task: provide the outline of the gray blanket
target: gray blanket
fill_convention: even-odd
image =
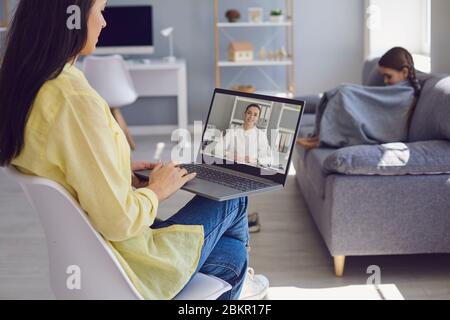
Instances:
[[[403,142],[407,140],[409,115],[414,102],[414,91],[407,81],[396,85],[383,87],[371,87],[356,85],[342,85],[337,88],[326,93],[318,106],[316,122],[316,133],[320,138],[321,145],[333,147],[342,147],[356,145],[380,144],[392,142]]]

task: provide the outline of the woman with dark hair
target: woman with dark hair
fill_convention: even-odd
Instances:
[[[217,144],[214,149],[215,151],[215,155],[223,159],[226,159],[240,163],[247,164],[254,166],[260,166],[269,167],[273,161],[272,151],[268,142],[267,134],[256,127],[261,115],[261,107],[257,104],[251,104],[247,106],[243,116],[244,122],[242,127],[228,129],[225,135]]]
[[[405,48],[395,47],[387,52],[379,61],[379,73],[383,76],[386,87],[367,87],[355,85],[343,85],[325,94],[317,109],[315,133],[312,138],[298,139],[297,143],[308,149],[320,146],[339,147],[367,144],[376,144],[394,142],[401,142],[407,139],[410,121],[422,89],[417,78],[412,55]]]
[[[108,105],[90,86],[82,72],[73,65],[78,57],[93,53],[102,29],[107,26],[102,14],[107,0],[20,0],[9,33],[0,73],[0,166],[13,165],[23,173],[48,178],[64,186],[82,206],[95,228],[106,239],[139,292],[147,299],[173,299],[197,272],[214,275],[228,282],[234,288],[223,295],[221,299],[258,298],[268,290],[268,280],[262,276],[254,276],[248,268],[248,246],[247,197],[220,203],[197,196],[168,221],[155,222],[159,203],[167,199],[195,176],[180,168],[175,164],[131,163],[129,146],[124,134],[112,116]],[[153,169],[149,184],[138,181],[131,170]],[[245,296],[240,295],[245,281],[246,285]]]

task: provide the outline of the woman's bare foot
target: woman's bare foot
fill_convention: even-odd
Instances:
[[[303,147],[307,150],[310,150],[318,147],[320,143],[320,141],[319,137],[314,137],[310,138],[301,138],[297,139],[297,144],[301,145]]]

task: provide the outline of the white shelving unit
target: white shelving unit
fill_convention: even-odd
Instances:
[[[225,22],[221,22],[217,23],[217,27],[222,28],[230,28],[251,27],[288,27],[292,26],[292,22],[291,21],[287,21],[285,22],[263,22],[259,23],[245,22],[237,22],[233,23]]]
[[[9,20],[9,8],[8,1],[6,0],[0,0],[1,4],[0,4],[2,11],[2,15],[0,18],[0,27],[4,28],[7,27]]]
[[[290,148],[292,140],[294,137],[296,128],[292,128],[289,124],[289,128],[285,127],[284,126],[287,119],[296,119],[299,117],[295,117],[291,114],[288,113],[300,113],[301,109],[296,108],[283,104],[279,117],[277,125],[278,130],[276,140],[276,147],[278,151],[283,157],[287,161],[290,153]]]
[[[233,67],[252,66],[289,66],[293,64],[293,62],[289,60],[274,61],[258,60],[254,60],[256,61],[246,62],[239,62],[223,61],[219,61],[218,66],[221,67]]]
[[[219,3],[226,3],[226,0],[214,0],[214,6],[215,54],[215,71],[216,87],[229,89],[234,83],[223,85],[222,80],[222,69],[227,68],[240,69],[233,80],[238,79],[245,72],[247,68],[256,68],[267,81],[271,85],[272,89],[264,88],[264,92],[258,91],[256,92],[271,95],[283,97],[293,97],[296,89],[295,80],[295,64],[294,41],[294,0],[285,0],[285,5],[284,9],[285,17],[285,21],[281,22],[263,21],[258,23],[252,22],[228,22],[220,21]],[[282,60],[256,60],[249,62],[236,62],[221,60],[221,56],[220,47],[222,36],[225,36],[230,42],[235,40],[227,31],[230,30],[242,29],[240,35],[244,34],[248,30],[256,28],[271,28],[275,29],[286,28],[286,35],[284,43],[287,51],[287,58]],[[279,82],[271,77],[263,68],[274,67],[285,68],[286,72],[286,87],[280,87]],[[266,3],[271,0],[260,0]],[[258,57],[258,52],[255,52],[255,56]]]

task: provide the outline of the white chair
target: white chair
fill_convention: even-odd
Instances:
[[[84,59],[82,69],[89,83],[107,102],[111,109],[112,114],[124,132],[130,145],[131,149],[135,149],[136,145],[134,140],[129,131],[128,127],[120,109],[135,102],[138,97],[131,77],[123,59],[121,55],[115,55],[111,56],[89,56]]]
[[[105,300],[117,299],[130,300],[142,299],[142,297],[131,282],[111,249],[99,233],[94,230],[83,210],[68,192],[60,185],[50,180],[38,177],[24,175],[11,166],[2,168],[9,177],[20,184],[29,202],[39,214],[42,225],[46,235],[49,259],[50,284],[56,298],[74,300],[82,299]],[[175,299],[180,300],[214,300],[231,289],[230,285],[221,279],[198,273]],[[81,283],[81,288],[72,290],[68,289],[67,283],[71,276],[68,272],[70,266],[79,267]]]

